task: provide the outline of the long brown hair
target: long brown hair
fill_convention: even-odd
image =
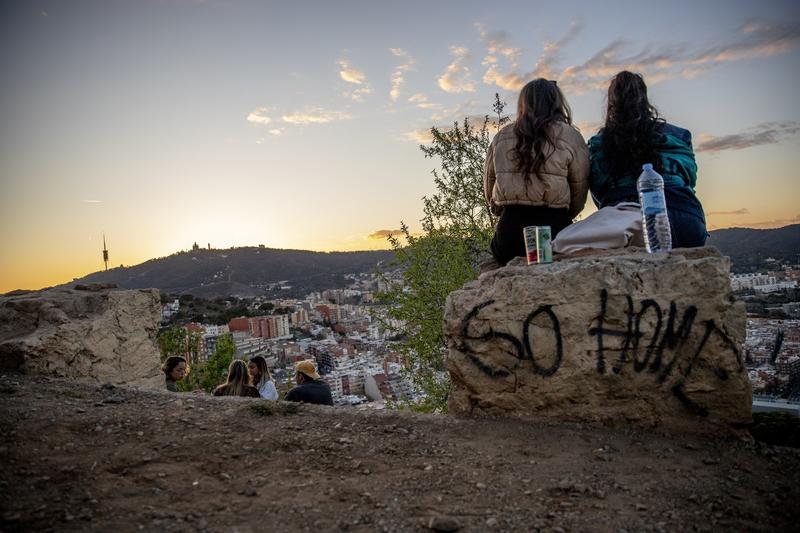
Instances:
[[[247,365],[241,360],[236,359],[229,365],[227,381],[224,387],[223,396],[240,396],[245,386],[249,385],[249,376],[247,370]]]
[[[655,135],[665,121],[660,118],[655,107],[649,102],[646,85],[641,75],[627,71],[621,71],[611,80],[608,91],[606,116],[602,139],[602,147],[609,174],[614,179],[639,174],[644,163],[652,163],[658,172],[663,172],[660,158],[654,146]]]
[[[272,377],[269,371],[267,363],[263,356],[253,356],[249,361],[255,364],[258,369],[258,382],[253,379],[252,385],[259,388],[262,383],[272,380]]]
[[[550,126],[556,122],[572,123],[570,106],[555,82],[540,78],[530,82],[523,87],[519,95],[516,121],[514,127],[516,142],[513,153],[517,163],[517,170],[524,175],[526,180],[533,174],[538,174],[548,157],[556,149]]]

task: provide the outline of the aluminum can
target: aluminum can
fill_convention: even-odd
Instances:
[[[553,261],[552,254],[551,231],[551,226],[538,226],[536,229],[536,238],[537,258],[539,263],[550,263]]]
[[[524,240],[525,242],[526,254],[528,265],[539,263],[539,253],[537,243],[538,226],[529,226],[524,228],[523,229]]]

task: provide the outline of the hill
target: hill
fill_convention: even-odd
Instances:
[[[795,531],[800,517],[800,456],[792,449],[704,436],[570,424],[548,424],[509,419],[463,419],[446,416],[276,403],[244,398],[216,398],[203,394],[178,394],[0,372],[0,531],[425,531]]]
[[[346,282],[343,276],[350,273],[369,273],[374,271],[378,265],[393,260],[393,251],[319,252],[250,247],[228,249],[202,249],[174,254],[163,258],[153,259],[132,267],[120,267],[91,274],[65,285],[80,283],[114,283],[125,289],[157,288],[163,292],[178,294],[190,294],[207,298],[222,296],[248,296],[262,295],[271,288],[273,295],[291,297],[305,295],[309,292],[346,286]],[[282,281],[289,289],[269,287]]]
[[[769,258],[775,259],[777,263],[800,263],[800,224],[773,229],[729,228],[710,232],[710,238],[707,243],[718,248],[725,255],[732,258],[732,270],[737,273],[746,273],[770,267]]]

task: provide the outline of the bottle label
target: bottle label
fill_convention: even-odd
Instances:
[[[658,190],[652,191],[645,191],[641,193],[642,212],[646,215],[655,215],[666,211],[665,198],[664,200],[663,192]]]

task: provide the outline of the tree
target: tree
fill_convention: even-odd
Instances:
[[[231,334],[225,334],[218,337],[213,355],[204,363],[197,363],[191,366],[188,377],[182,382],[178,384],[178,389],[184,391],[195,390],[199,388],[211,393],[214,388],[224,382],[227,376],[228,367],[232,361],[236,351],[236,347]]]
[[[378,301],[388,307],[387,318],[401,321],[405,325],[400,332],[403,339],[398,348],[411,364],[407,374],[414,385],[425,393],[424,399],[410,405],[414,410],[444,412],[450,384],[444,365],[446,342],[443,331],[443,314],[447,296],[466,282],[477,277],[481,260],[489,257],[489,245],[496,222],[486,203],[483,190],[483,169],[493,127],[498,128],[508,120],[503,114],[505,103],[495,94],[494,111],[498,118],[492,121],[487,115],[478,128],[467,119],[449,129],[431,128],[432,140],[430,146],[419,146],[425,157],[439,159],[441,169],[432,171],[436,191],[431,197],[423,197],[422,234],[414,235],[405,223],[401,223],[402,239],[390,235],[389,240],[397,257],[393,265],[401,270],[400,281],[392,281],[385,272],[379,272],[388,288],[378,294]]]

